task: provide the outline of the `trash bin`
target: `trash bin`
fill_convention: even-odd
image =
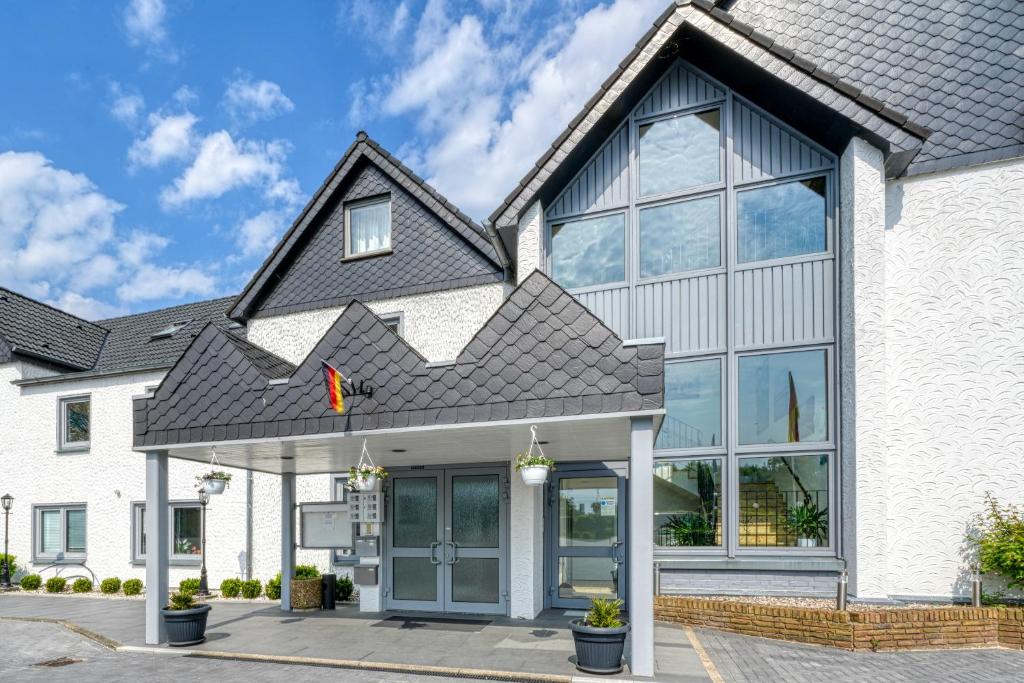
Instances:
[[[321,605],[323,610],[334,610],[336,607],[336,590],[337,576],[334,574],[324,574],[322,577],[322,596]]]

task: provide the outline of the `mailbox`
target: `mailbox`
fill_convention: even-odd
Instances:
[[[354,584],[362,586],[374,586],[378,584],[378,571],[379,567],[376,565],[357,565],[353,567],[354,575]]]
[[[379,557],[379,536],[357,536],[355,540],[355,554],[359,557]]]

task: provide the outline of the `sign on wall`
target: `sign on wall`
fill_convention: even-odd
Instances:
[[[326,502],[322,503],[300,503],[300,537],[299,547],[311,549],[332,549],[353,547],[352,524],[353,520],[347,503]]]

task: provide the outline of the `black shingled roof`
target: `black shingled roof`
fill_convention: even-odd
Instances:
[[[9,362],[14,354],[39,359],[73,370],[90,370],[96,362],[107,334],[105,328],[7,289],[0,287],[0,362]]]

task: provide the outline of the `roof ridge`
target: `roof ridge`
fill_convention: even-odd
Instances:
[[[0,292],[6,292],[13,295],[73,319],[89,325],[105,333],[109,333],[108,329],[99,324],[99,321],[90,321],[62,309],[29,296],[25,295],[6,287],[0,286]]]
[[[96,323],[105,322],[119,321],[174,309],[213,303],[222,300],[229,301],[233,301],[237,295],[227,295],[229,296],[218,297],[211,299],[205,299],[193,302],[172,305],[159,308],[102,319]]]

